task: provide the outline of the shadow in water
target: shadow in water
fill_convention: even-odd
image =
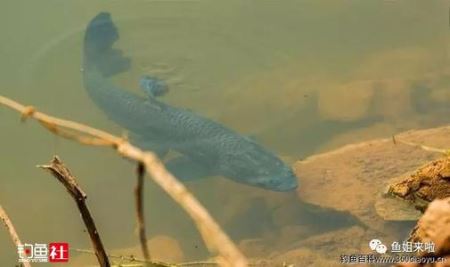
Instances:
[[[355,225],[362,225],[362,223],[354,216],[348,212],[339,211],[332,209],[301,201],[295,192],[290,193],[285,193],[284,199],[280,205],[271,205],[270,201],[262,197],[253,199],[251,205],[239,214],[229,223],[224,227],[234,240],[239,240],[266,237],[270,239],[271,236],[280,236],[284,230],[291,228],[297,228],[296,234],[298,238],[305,238],[312,235]]]

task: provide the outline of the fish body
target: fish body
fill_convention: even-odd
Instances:
[[[94,103],[104,111],[110,119],[130,131],[133,135],[133,143],[142,148],[164,153],[171,149],[182,155],[167,163],[166,167],[179,178],[185,180],[203,176],[220,175],[238,182],[275,191],[292,191],[298,186],[297,179],[291,168],[271,152],[253,140],[242,135],[219,123],[188,110],[171,106],[158,100],[156,97],[166,92],[166,85],[159,80],[153,80],[148,77],[141,80],[141,87],[149,94],[147,98],[136,95],[111,83],[108,77],[127,70],[130,66],[130,60],[124,56],[120,50],[113,48],[114,42],[119,39],[118,31],[112,21],[109,13],[103,12],[97,15],[89,24],[86,30],[84,42],[84,66],[83,70],[84,85]]]

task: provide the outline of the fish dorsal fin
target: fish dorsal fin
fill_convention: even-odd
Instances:
[[[160,79],[152,76],[146,75],[145,75],[140,78],[139,83],[139,84],[141,88],[148,96],[148,97],[152,98],[164,95],[169,91],[167,83]]]

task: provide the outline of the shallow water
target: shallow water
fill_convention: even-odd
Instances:
[[[225,124],[243,134],[252,136],[289,162],[345,144],[390,135],[410,128],[424,128],[449,123],[450,83],[448,5],[448,1],[346,1],[339,3],[327,1],[211,1],[198,0],[173,1],[4,1],[0,13],[0,94],[34,106],[45,112],[78,121],[119,134],[125,132],[113,123],[91,102],[81,82],[81,60],[82,38],[86,24],[100,11],[110,11],[122,37],[118,44],[132,60],[132,70],[114,78],[117,83],[140,94],[138,87],[139,79],[143,74],[155,75],[167,81],[171,91],[162,99],[171,105],[185,107]],[[49,175],[34,166],[48,161],[56,153],[68,164],[89,196],[89,203],[107,248],[115,249],[136,246],[137,238],[134,230],[133,185],[133,164],[118,157],[111,150],[83,146],[52,136],[33,122],[20,123],[17,114],[1,107],[0,158],[0,203],[8,211],[24,241],[35,242],[67,241],[75,248],[89,247],[89,243],[71,199]],[[273,207],[258,200],[267,196],[263,190],[235,184],[220,177],[188,184],[237,242],[251,238],[270,238],[291,221],[272,221]],[[200,259],[208,255],[188,217],[163,193],[151,183],[146,184],[146,205],[149,236],[165,235],[177,240],[184,253],[183,260]],[[4,232],[0,230],[0,262],[7,267],[16,263],[15,249]],[[334,226],[323,222],[317,231],[328,230]],[[223,188],[227,188],[226,197],[217,195]],[[267,193],[268,198],[277,198],[279,194]]]

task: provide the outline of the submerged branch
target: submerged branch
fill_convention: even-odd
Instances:
[[[115,148],[120,155],[144,164],[146,171],[153,180],[179,204],[180,204],[194,221],[209,249],[213,251],[217,251],[220,255],[219,259],[223,266],[231,266],[235,267],[248,266],[247,260],[230,239],[195,197],[189,192],[185,186],[181,183],[170,173],[166,169],[163,163],[157,158],[155,154],[147,151],[143,151],[123,139],[108,133],[79,123],[50,116],[5,97],[0,96],[0,104],[10,108],[21,113],[24,118],[34,118],[54,133],[63,137],[77,141],[84,144],[97,145],[107,145]],[[60,134],[61,130],[65,134]]]
[[[68,169],[56,155],[49,164],[51,165],[45,165],[37,166],[43,169],[50,171],[53,176],[60,182],[61,182],[76,203],[89,234],[96,256],[101,267],[109,267],[110,265],[107,255],[96,227],[93,219],[87,206],[85,201],[87,197],[86,195],[79,186],[75,178]]]
[[[134,256],[129,256],[112,254],[108,254],[109,259],[116,259],[122,261],[126,261],[129,263],[122,263],[118,266],[126,267],[124,266],[130,266],[145,267],[145,264],[149,264],[153,267],[214,267],[220,265],[216,262],[210,261],[197,261],[177,263],[166,263],[158,261],[142,259]],[[70,249],[73,251],[80,253],[91,254],[95,254],[95,252],[90,250],[82,249]],[[251,263],[250,266],[254,266]],[[114,266],[116,265],[111,265]]]
[[[108,258],[113,259],[117,259],[123,261],[127,261],[131,263],[137,263],[136,267],[137,266],[142,266],[144,267],[149,265],[153,267],[178,267],[178,265],[174,264],[170,264],[157,261],[147,260],[132,256],[117,255],[111,254],[107,254]],[[74,251],[80,253],[91,254],[95,254],[95,252],[90,250],[82,249],[71,249]],[[119,265],[122,266],[126,266],[123,264]]]
[[[113,260],[114,258],[120,262],[118,266],[112,260],[113,264],[110,266],[125,267],[133,266],[140,267],[147,267],[149,263],[151,267],[214,267],[221,265],[217,262],[209,260],[201,261],[202,260],[197,261],[193,261],[176,263],[171,263],[163,262],[155,260],[146,260],[142,258],[136,257],[133,255],[124,255],[108,253],[107,255],[109,259]],[[69,249],[74,252],[86,254],[95,255],[95,252],[91,250],[85,249],[71,248],[73,249]],[[253,267],[260,266],[256,263],[249,263],[248,266]]]
[[[139,238],[142,252],[145,260],[150,260],[150,253],[148,248],[146,234],[145,225],[145,221],[143,203],[143,194],[144,176],[145,168],[143,164],[139,162],[136,169],[137,177],[137,183],[135,189],[135,198],[136,212]]]
[[[15,229],[15,228],[6,212],[2,207],[0,204],[0,218],[7,230],[13,242],[16,246],[16,248],[20,245],[22,245],[22,243]],[[22,263],[24,267],[31,267],[31,264],[28,262],[24,262]]]
[[[416,143],[403,140],[399,139],[394,136],[392,136],[393,143],[395,144],[400,143],[411,146],[419,148],[424,150],[427,151],[439,153],[449,156],[450,154],[450,149],[442,149],[424,145]]]

